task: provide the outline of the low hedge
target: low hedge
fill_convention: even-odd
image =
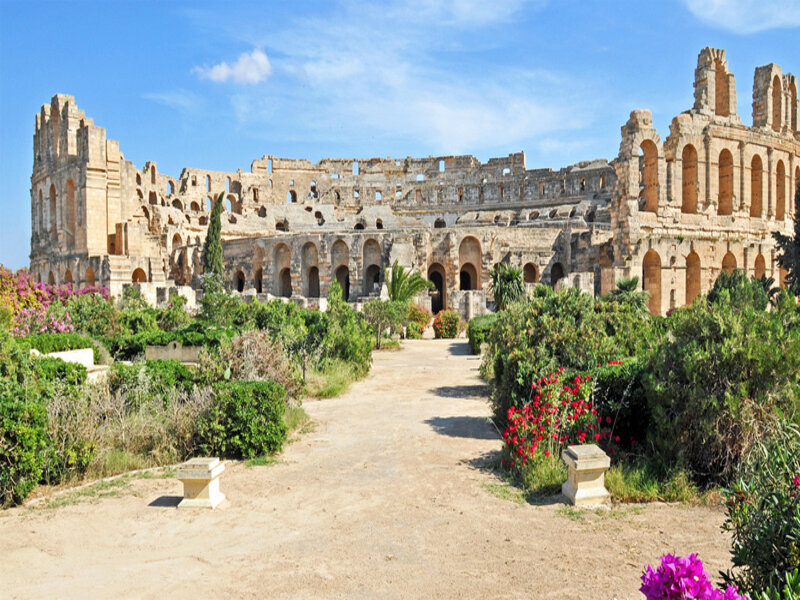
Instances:
[[[479,355],[481,351],[480,348],[483,343],[488,341],[489,334],[493,326],[497,319],[497,313],[492,313],[476,317],[469,321],[467,328],[467,335],[471,349],[473,354]]]
[[[131,387],[138,381],[142,371],[150,378],[150,384],[154,393],[166,393],[170,390],[177,388],[189,393],[195,385],[195,376],[192,370],[177,360],[156,359],[144,361],[133,365],[127,365],[118,363],[113,365],[109,373],[109,387],[113,392],[124,386]]]
[[[26,336],[21,342],[21,344],[45,354],[53,352],[58,352],[88,348],[93,349],[94,363],[99,364],[101,360],[100,349],[98,349],[92,339],[86,336],[75,333],[42,333]]]
[[[144,353],[145,349],[148,345],[163,346],[175,341],[179,342],[184,346],[202,346],[210,348],[218,348],[222,340],[232,338],[236,333],[234,329],[211,328],[200,330],[193,325],[186,329],[168,332],[155,329],[129,335],[106,337],[101,341],[116,360],[131,360]]]
[[[198,440],[201,451],[206,455],[233,458],[251,458],[277,452],[282,448],[287,436],[287,427],[284,420],[286,392],[282,386],[272,382],[245,382],[233,381],[216,383],[213,387],[213,400],[211,406],[198,425]]]
[[[83,365],[70,362],[66,362],[61,359],[52,357],[41,357],[32,362],[33,367],[37,380],[51,382],[57,380],[62,381],[70,385],[81,385],[86,382],[87,374],[87,370]]]

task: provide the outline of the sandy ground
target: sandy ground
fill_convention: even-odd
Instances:
[[[94,496],[56,508],[18,508],[0,513],[0,598],[557,598],[642,598],[637,591],[642,568],[665,552],[698,553],[713,576],[728,565],[729,540],[719,530],[724,517],[720,509],[657,504],[616,508],[607,514],[583,513],[576,519],[557,502],[536,506],[501,498],[496,489],[499,482],[486,465],[495,460],[501,444],[489,422],[485,388],[477,377],[478,358],[468,355],[465,340],[405,342],[403,351],[376,353],[372,374],[340,399],[305,402],[315,426],[288,446],[275,464],[264,466],[229,465],[221,483],[228,500],[216,510],[174,508],[182,487],[176,479],[138,479],[104,497]]]

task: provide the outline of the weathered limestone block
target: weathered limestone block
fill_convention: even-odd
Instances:
[[[610,465],[610,458],[597,446],[592,444],[572,445],[562,452],[562,458],[569,468],[568,480],[562,485],[562,493],[574,506],[590,506],[606,504],[610,501],[610,495],[604,485],[604,474]]]
[[[181,465],[176,476],[184,484],[184,499],[179,503],[178,508],[194,507],[207,508],[215,508],[226,498],[219,490],[219,478],[226,465],[215,457],[196,457]]]

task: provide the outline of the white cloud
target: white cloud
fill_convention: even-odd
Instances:
[[[261,49],[256,49],[249,53],[242,53],[235,62],[231,65],[224,61],[211,67],[196,67],[192,70],[202,78],[219,83],[230,81],[240,84],[255,84],[266,80],[272,74],[272,67],[266,54]]]
[[[180,89],[171,91],[148,93],[143,94],[142,97],[177,110],[188,112],[196,111],[202,103],[202,99],[192,92]]]
[[[682,0],[691,13],[697,18],[709,26],[724,29],[737,34],[750,34],[777,28],[791,28],[800,26],[800,0]]]

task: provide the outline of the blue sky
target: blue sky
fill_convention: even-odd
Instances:
[[[0,262],[12,268],[27,266],[30,241],[30,184],[34,115],[56,92],[74,95],[78,106],[120,144],[125,157],[141,168],[147,159],[157,161],[159,171],[177,176],[184,166],[222,170],[249,169],[252,160],[265,154],[317,160],[323,157],[419,156],[466,153],[484,160],[524,149],[529,167],[558,167],[593,158],[617,155],[621,128],[633,108],[650,108],[663,140],[672,117],[693,105],[693,72],[699,50],[706,45],[725,48],[737,82],[739,115],[750,124],[753,69],[771,61],[800,74],[800,0],[665,0],[636,2],[551,0],[391,0],[371,3],[356,0],[231,2],[135,1],[0,1]]]

